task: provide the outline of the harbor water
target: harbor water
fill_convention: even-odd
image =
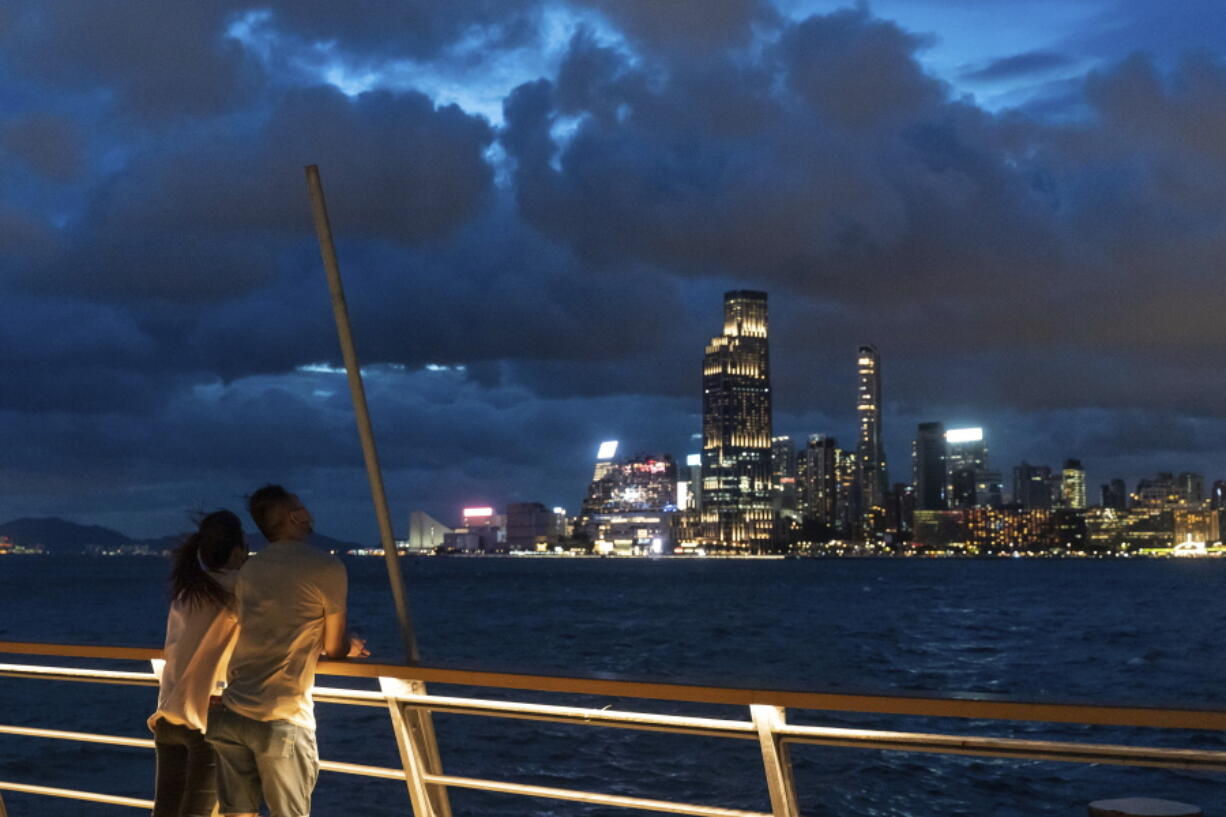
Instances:
[[[414,558],[402,562],[423,660],[493,669],[569,674],[614,673],[630,677],[837,691],[986,692],[1022,699],[1203,707],[1223,706],[1226,560],[651,560],[490,558]],[[1144,795],[1196,803],[1208,814],[1226,814],[1226,777],[1205,773],[798,746],[792,752],[801,809],[806,816],[1081,815],[1094,799]],[[755,743],[459,716],[438,716],[436,723],[446,773],[759,810],[770,810]],[[0,639],[159,647],[164,632],[166,562],[162,558],[32,557],[0,558]],[[0,723],[144,737],[154,689],[0,679]],[[152,752],[0,735],[0,779],[149,798],[152,788]],[[1094,742],[1122,742],[1226,750],[1226,734],[789,711],[794,722]],[[395,743],[384,710],[320,704],[318,708],[321,755],[328,759],[397,767]],[[375,661],[400,662],[402,656],[382,559],[349,559],[351,624],[367,638]],[[403,784],[323,773],[316,794],[315,814],[405,815],[410,811]],[[456,816],[629,814],[606,807],[458,791],[451,796]],[[744,709],[487,691],[482,696],[745,718]],[[137,810],[7,793],[10,817],[129,815]],[[55,659],[3,656],[0,660],[55,664]],[[327,679],[327,684],[362,686],[361,680]],[[435,693],[475,692],[439,686]]]

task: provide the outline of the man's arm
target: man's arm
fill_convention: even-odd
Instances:
[[[365,640],[347,633],[347,615],[345,611],[325,615],[324,622],[323,652],[326,657],[334,660],[365,657],[371,655],[365,647]]]
[[[325,615],[324,621],[323,650],[325,657],[332,659],[342,659],[348,656],[349,646],[347,636],[347,613],[343,610],[338,612]]]

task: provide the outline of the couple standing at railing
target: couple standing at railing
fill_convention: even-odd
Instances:
[[[336,659],[368,656],[363,642],[347,633],[347,574],[342,561],[305,543],[314,528],[311,514],[297,497],[280,486],[267,485],[248,497],[248,513],[270,544],[250,561],[239,518],[231,511],[216,511],[202,518],[197,529],[176,552],[171,577],[171,598],[157,710],[148,720],[155,737],[157,764],[154,817],[209,817],[217,804],[226,817],[254,817],[264,801],[273,817],[306,817],[319,768],[311,690],[320,654]]]

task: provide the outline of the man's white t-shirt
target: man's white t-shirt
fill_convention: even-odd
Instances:
[[[347,574],[342,561],[300,541],[283,540],[272,543],[248,560],[240,570],[236,590],[239,636],[230,660],[227,686],[223,695],[223,704],[234,713],[260,721],[286,720],[313,730],[316,726],[310,693],[323,644],[324,616],[346,610]]]

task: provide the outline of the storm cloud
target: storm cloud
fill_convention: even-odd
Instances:
[[[1145,32],[1158,7],[1100,5],[1114,39],[1094,16],[1044,41],[1008,42],[988,58],[952,59],[937,17],[928,29],[877,16],[867,7],[810,9],[760,0],[717,0],[695,17],[687,4],[583,2],[323,3],[32,3],[19,0],[0,15],[0,369],[1,517],[57,513],[157,535],[198,505],[231,504],[256,481],[280,479],[311,494],[325,531],[361,539],[373,530],[301,168],[320,164],[398,519],[419,506],[447,520],[461,502],[522,499],[574,506],[582,495],[593,444],[617,436],[628,449],[689,454],[699,422],[699,367],[704,341],[719,330],[720,292],[745,286],[770,292],[777,432],[854,437],[853,348],[875,342],[883,356],[890,462],[901,479],[914,422],[938,419],[986,426],[996,467],[1082,457],[1095,481],[1189,468],[1213,478],[1226,448],[1226,392],[1215,367],[1226,352],[1220,272],[1226,244],[1226,66],[1216,8],[1192,3],[1165,26],[1201,31],[1187,51],[1154,50]],[[958,82],[1011,82],[1026,104],[988,108]],[[492,114],[453,100],[499,98]]]

